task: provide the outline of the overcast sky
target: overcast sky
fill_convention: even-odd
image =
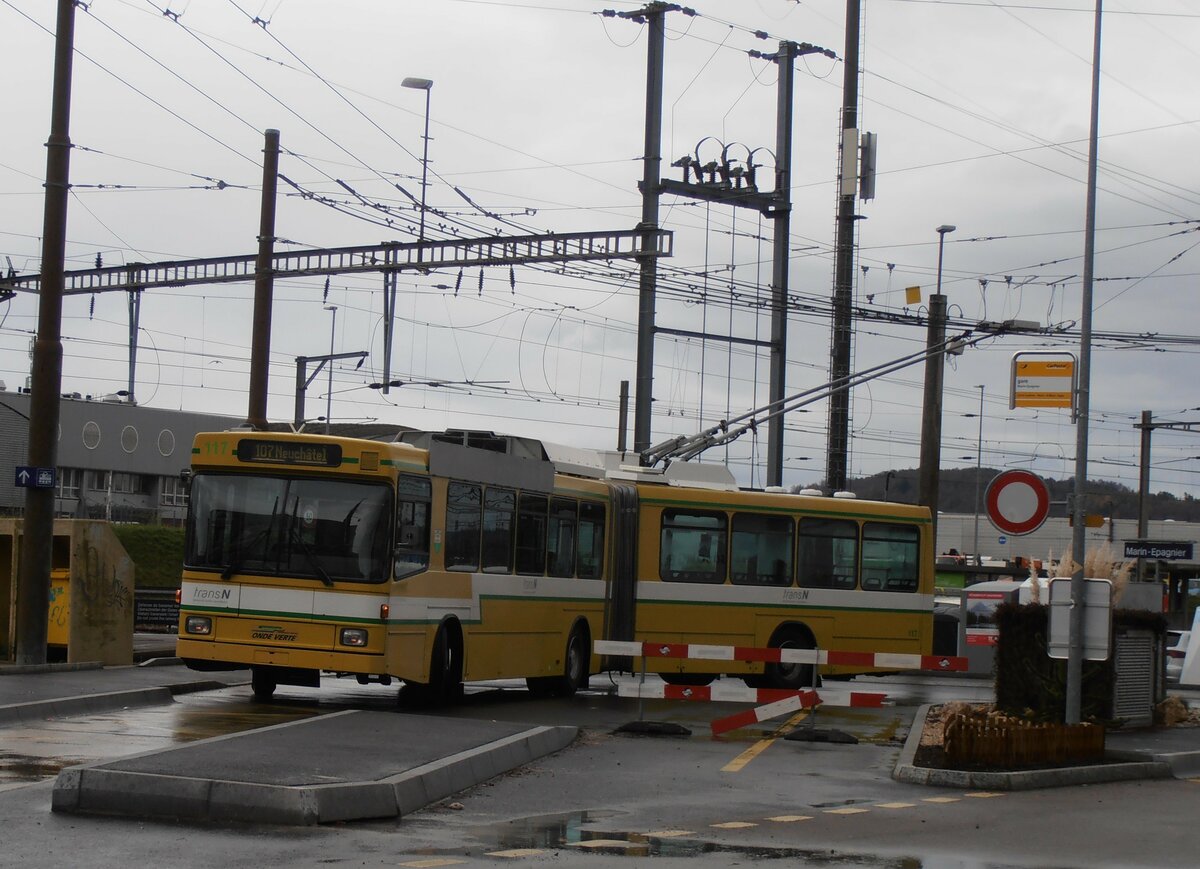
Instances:
[[[638,3],[319,0],[96,0],[77,14],[67,268],[254,253],[258,229],[263,129],[281,130],[278,250],[415,240],[419,199],[425,93],[400,87],[405,76],[430,78],[429,237],[632,229],[640,216],[647,27],[600,12],[636,10]],[[860,125],[879,136],[877,198],[859,205],[855,304],[901,321],[856,320],[853,370],[917,352],[925,343],[924,302],[906,308],[904,288],[919,285],[926,300],[936,284],[937,226],[948,223],[942,276],[953,325],[1016,318],[1067,331],[1068,335],[993,339],[949,362],[945,373],[943,468],[989,467],[1022,467],[1059,479],[1074,474],[1075,429],[1065,411],[1009,410],[1010,361],[1016,351],[1078,351],[1094,3],[1089,0],[1019,3],[864,0]],[[385,395],[368,387],[383,371],[382,278],[377,275],[277,282],[271,350],[270,419],[292,419],[296,356],[368,352],[366,364],[334,367],[331,417],[429,428],[478,427],[596,448],[615,446],[619,381],[635,381],[636,268],[616,261],[561,273],[548,267],[401,275],[392,377],[446,386],[406,385]],[[1198,230],[1200,92],[1195,87],[1200,10],[1183,0],[1109,0],[1103,28],[1089,475],[1137,487],[1141,410],[1160,421],[1200,420],[1196,378]],[[723,142],[761,149],[762,187],[770,187],[777,68],[747,52],[773,52],[782,38],[832,49],[839,59],[813,55],[796,62],[790,293],[805,309],[789,318],[788,393],[827,381],[845,4],[842,0],[698,0],[695,16],[667,15],[663,139],[664,177],[681,177],[668,163],[688,153],[712,160]],[[246,414],[252,284],[149,290],[142,301],[136,395],[142,405],[239,415]],[[770,324],[754,303],[769,292],[771,227],[754,213],[664,196],[661,223],[675,233],[675,256],[662,264],[658,325],[763,339]],[[0,250],[19,274],[39,272],[55,4],[39,0],[0,0],[0,50],[7,72],[0,154]],[[660,336],[656,342],[654,442],[767,403],[767,357],[741,345]],[[923,370],[919,365],[854,391],[850,474],[918,466]],[[128,320],[125,294],[68,297],[63,309],[63,390],[99,396],[126,387]],[[788,417],[784,483],[815,483],[825,475],[826,403]],[[0,306],[0,377],[11,390],[26,383],[37,298],[24,294]],[[1154,433],[1152,489],[1186,494],[1199,477],[1200,435],[1160,429]],[[765,431],[704,459],[729,462],[743,483],[764,484]],[[325,415],[325,373],[308,389],[307,416]]]

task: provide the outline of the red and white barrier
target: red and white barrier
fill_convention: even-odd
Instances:
[[[966,657],[820,650],[816,649],[771,648],[615,641],[595,641],[594,646],[596,654],[654,658],[678,658],[706,660],[854,666],[887,669],[922,670],[938,672],[967,671]]]
[[[710,725],[711,732],[715,736],[756,723],[760,723],[768,720],[798,711],[802,708],[806,708],[801,697],[795,696],[740,712],[734,715],[712,721]]]
[[[852,707],[881,707],[887,699],[886,693],[857,691],[843,688],[821,688],[817,690],[755,689],[738,682],[717,682],[710,686],[692,686],[670,685],[656,681],[648,683],[622,684],[618,686],[618,696],[640,698],[696,701],[770,704],[798,697],[806,708],[816,705]]]

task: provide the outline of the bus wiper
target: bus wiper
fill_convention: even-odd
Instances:
[[[243,566],[248,557],[248,553],[264,539],[268,537],[273,529],[278,512],[279,500],[278,495],[275,500],[269,520],[266,526],[235,548],[234,553],[229,562],[220,573],[221,580],[227,580]]]
[[[304,540],[295,527],[298,510],[298,498],[290,520],[287,526],[289,539],[298,545],[305,557],[325,586],[333,586],[334,582],[328,573],[320,563],[316,555]]]

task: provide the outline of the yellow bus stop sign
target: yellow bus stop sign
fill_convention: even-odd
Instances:
[[[1056,408],[1073,409],[1076,379],[1076,361],[1073,354],[1059,353],[1026,352],[1014,354],[1012,364],[1010,408]]]

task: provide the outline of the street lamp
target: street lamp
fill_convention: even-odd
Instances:
[[[977,566],[981,564],[981,559],[979,549],[980,488],[981,482],[982,435],[984,406],[984,395],[985,385],[981,384],[976,386],[980,390],[979,431],[977,446],[977,467],[974,506],[975,504],[974,529],[974,538],[973,549],[975,560]]]
[[[421,90],[425,92],[425,109],[422,166],[421,193],[419,225],[419,241],[424,242],[428,159],[430,95],[433,81],[429,79],[413,77],[407,77],[402,80],[401,86],[405,88]]]
[[[937,227],[936,230],[939,236],[938,262],[936,284],[936,293],[941,295],[943,252],[945,235],[956,230],[956,226],[944,224]]]
[[[327,393],[327,411],[325,417],[325,434],[330,434],[333,369],[333,362],[332,358],[334,350],[334,344],[336,328],[336,322],[337,306],[327,305],[323,308],[332,313],[331,326],[330,353]]]

